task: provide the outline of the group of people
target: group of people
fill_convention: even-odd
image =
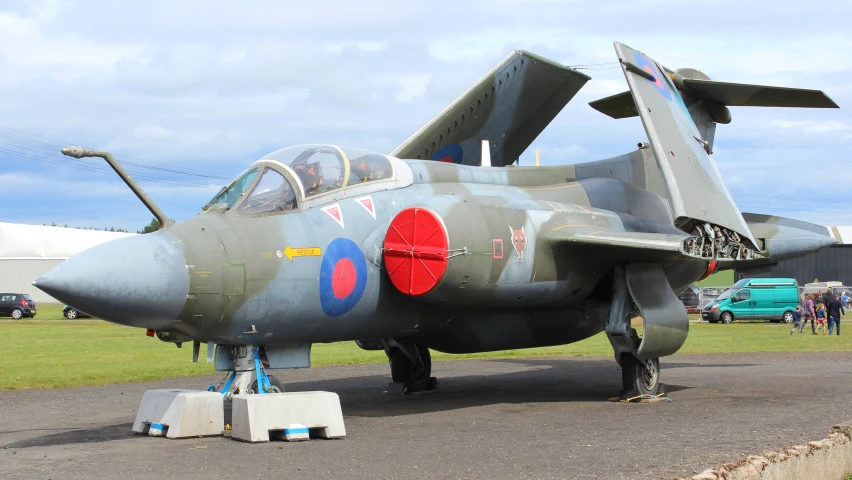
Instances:
[[[849,299],[845,290],[840,298],[836,297],[830,289],[824,294],[820,291],[815,295],[807,294],[802,306],[797,306],[794,315],[794,325],[790,335],[797,331],[801,335],[809,319],[810,320],[813,334],[817,335],[817,330],[822,330],[823,335],[833,335],[836,326],[836,335],[840,336],[840,324],[845,312],[844,308],[847,304]]]

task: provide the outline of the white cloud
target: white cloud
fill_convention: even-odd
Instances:
[[[847,23],[852,14],[852,3],[823,0],[783,5],[767,0],[745,3],[727,0],[702,5],[702,16],[718,21],[696,22],[694,11],[673,2],[560,2],[525,0],[389,3],[373,0],[354,3],[342,0],[288,4],[267,0],[241,4],[202,1],[88,2],[70,1],[4,2],[0,7],[0,125],[184,168],[233,175],[264,153],[292,143],[329,142],[388,152],[514,49],[525,49],[568,65],[588,64],[589,83],[522,156],[522,163],[531,164],[534,148],[541,148],[543,161],[580,162],[631,151],[646,135],[638,119],[612,120],[591,109],[586,103],[627,89],[622,75],[611,44],[616,39],[647,53],[671,68],[696,67],[718,80],[824,89],[841,106],[852,105],[852,62],[839,47],[852,42]],[[733,109],[734,124],[719,127],[716,138],[717,161],[734,195],[745,204],[796,217],[808,202],[767,202],[741,195],[770,195],[791,191],[809,165],[820,163],[842,170],[851,153],[852,117],[846,110]],[[0,153],[0,172],[37,179],[43,195],[14,199],[0,208],[2,219],[25,219],[36,211],[48,222],[87,216],[129,229],[140,228],[150,216],[115,178]],[[143,182],[167,212],[179,219],[194,213],[212,193],[155,181]],[[666,21],[647,23],[649,11],[666,11]],[[40,154],[56,160],[55,144]],[[818,198],[820,191],[796,193],[803,198]],[[15,217],[22,204],[28,212]]]
[[[801,131],[805,133],[831,133],[852,131],[852,125],[836,121],[829,121],[821,122],[817,121],[781,120],[777,120],[772,123],[784,129],[793,129]]]
[[[431,75],[407,75],[399,78],[400,90],[393,96],[399,103],[407,103],[412,101],[412,100],[423,96],[432,77]]]

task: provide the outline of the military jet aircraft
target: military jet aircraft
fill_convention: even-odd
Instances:
[[[616,42],[615,49],[630,91],[590,104],[614,119],[639,115],[649,139],[625,155],[577,165],[514,167],[517,157],[590,78],[583,73],[526,52],[515,51],[389,155],[330,145],[301,145],[274,151],[256,162],[202,208],[198,216],[175,223],[168,218],[109,154],[72,146],[62,151],[72,157],[99,156],[105,158],[162,223],[162,231],[112,241],[74,256],[37,280],[34,285],[56,298],[108,321],[144,328],[168,343],[194,342],[196,360],[200,342],[216,342],[216,369],[252,373],[222,388],[261,393],[281,388],[265,376],[265,369],[310,367],[311,344],[354,340],[362,348],[386,351],[394,380],[412,391],[431,388],[431,352],[468,353],[569,344],[605,331],[621,366],[624,391],[655,394],[659,385],[659,358],[675,353],[685,341],[690,323],[677,293],[716,270],[769,263],[814,252],[835,243],[824,227],[786,218],[739,212],[711,156],[716,125],[732,120],[728,106],[838,107],[820,91],[717,82],[695,69],[670,70],[639,51]],[[644,323],[641,336],[631,324],[640,314]]]

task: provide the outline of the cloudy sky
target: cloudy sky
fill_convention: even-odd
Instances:
[[[697,67],[716,80],[822,89],[842,107],[834,110],[732,108],[733,123],[717,129],[715,158],[741,210],[791,216],[824,224],[852,224],[852,202],[846,190],[852,182],[852,56],[852,2],[814,0],[785,6],[776,1],[675,2],[514,0],[401,2],[322,0],[311,2],[257,1],[248,2],[148,0],[144,2],[1,0],[0,17],[0,221],[138,230],[152,217],[125,186],[99,162],[69,159],[57,153],[61,144],[80,144],[120,154],[148,193],[176,220],[192,216],[218,189],[264,153],[295,143],[335,143],[388,153],[513,49],[525,49],[568,65],[605,64],[586,71],[592,79],[521,158],[522,165],[533,163],[532,149],[540,149],[544,164],[577,163],[628,152],[645,136],[639,119],[612,120],[589,108],[589,101],[627,89],[622,72],[613,65],[615,39],[645,52],[670,68]]]

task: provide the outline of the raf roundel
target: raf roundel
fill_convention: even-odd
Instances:
[[[431,159],[446,163],[462,164],[464,152],[461,146],[457,144],[448,144],[436,152]]]
[[[365,259],[361,250],[353,241],[345,238],[337,238],[331,242],[325,251],[323,256],[319,281],[320,301],[323,312],[330,317],[338,317],[350,311],[360,300],[366,288],[367,280],[367,268]]]
[[[637,65],[654,76],[654,81],[649,80],[652,84],[668,101],[672,101],[672,96],[667,86],[662,79],[658,69],[642,55],[637,52],[633,55]]]

